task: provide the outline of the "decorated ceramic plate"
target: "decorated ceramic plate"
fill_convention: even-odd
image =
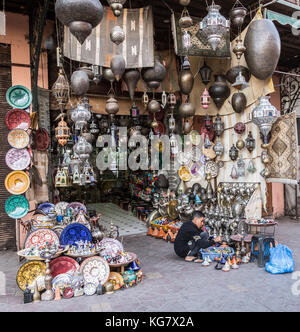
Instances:
[[[14,219],[20,219],[22,218],[28,213],[29,209],[29,203],[27,199],[23,196],[21,195],[15,195],[8,198],[5,203],[5,211],[9,217],[13,218]]]
[[[59,244],[59,239],[56,233],[50,229],[45,228],[41,228],[29,233],[26,239],[24,245],[24,249],[29,248],[32,246],[37,247],[35,246],[41,247],[46,246],[46,244],[52,245],[53,244],[57,246],[58,248]]]
[[[74,245],[79,241],[84,241],[92,242],[92,237],[90,232],[88,228],[83,225],[79,223],[74,223],[69,225],[65,228],[61,234],[60,239],[60,243],[63,245]]]
[[[191,174],[194,176],[198,176],[199,174],[199,173],[201,166],[196,162],[194,162],[191,167],[190,170]]]
[[[126,263],[113,264],[109,264],[109,266],[113,268],[122,266],[127,265],[131,263],[137,259],[137,258],[136,254],[129,252],[127,253],[130,258],[131,259],[128,259]]]
[[[48,203],[43,203],[38,206],[37,209],[37,210],[41,210],[42,211],[46,214],[53,214],[55,211],[55,205],[51,203],[47,202]]]
[[[38,277],[42,276],[43,277],[45,276],[46,268],[46,264],[40,261],[31,261],[22,265],[19,269],[17,273],[17,283],[20,289],[23,291],[26,289],[26,285],[32,285]]]
[[[31,120],[29,114],[25,111],[21,109],[13,109],[6,114],[6,118],[5,119],[7,127],[11,130],[16,129],[21,129],[26,130],[30,127],[31,123]]]
[[[121,274],[117,272],[111,272],[109,276],[108,281],[111,281],[113,283],[115,291],[120,289],[120,288],[124,286],[124,280]]]
[[[20,195],[24,193],[28,190],[30,183],[29,177],[25,172],[21,171],[15,171],[8,174],[5,180],[5,186],[7,190],[7,191],[14,195]]]
[[[58,217],[59,216],[65,216],[65,215],[67,211],[67,206],[70,204],[66,202],[60,202],[55,205],[55,211]]]
[[[178,172],[179,176],[182,181],[187,182],[191,180],[192,176],[190,171],[186,166],[182,166],[182,168],[181,166]]]
[[[63,226],[56,226],[51,229],[56,233],[59,238],[60,238],[61,234],[63,231],[65,227]]]
[[[31,162],[31,158],[29,153],[27,149],[20,149],[11,148],[7,153],[5,159],[7,166],[11,169],[15,171],[20,171],[25,169],[29,166]]]
[[[58,275],[67,273],[71,271],[74,272],[80,268],[79,264],[72,258],[64,256],[53,259],[50,263],[50,267],[52,278],[54,278]]]
[[[70,274],[66,273],[62,274],[60,274],[53,278],[52,283],[52,288],[54,292],[57,286],[61,288],[63,288],[65,285],[70,286],[72,282],[72,276]]]
[[[110,268],[106,260],[101,257],[97,257],[86,258],[88,259],[84,260],[80,267],[80,271],[84,279],[85,283],[93,283],[96,285],[100,284],[104,285],[107,280],[108,280],[110,272]]]
[[[192,151],[183,151],[177,154],[177,160],[179,164],[184,165],[188,164],[192,160],[193,154],[192,156]]]
[[[100,255],[100,256],[104,257],[105,256],[112,256],[115,254],[116,254],[121,251],[124,251],[124,248],[121,242],[115,239],[109,238],[105,238],[99,243]]]
[[[42,128],[36,131],[34,135],[34,139],[37,150],[42,151],[44,151],[48,149],[50,141],[48,133],[46,129]]]
[[[25,109],[29,107],[32,101],[32,95],[30,91],[25,87],[21,85],[16,85],[14,86],[13,86],[9,89],[8,90],[6,94],[6,99],[9,105],[15,108]]]
[[[83,204],[79,202],[73,202],[69,204],[66,208],[67,211],[70,208],[76,212],[76,214],[81,210],[82,210],[86,213],[87,213],[87,209],[84,204]]]
[[[29,144],[30,140],[28,133],[25,130],[21,129],[12,129],[8,134],[7,138],[9,143],[11,147],[18,149],[22,149],[26,148]]]

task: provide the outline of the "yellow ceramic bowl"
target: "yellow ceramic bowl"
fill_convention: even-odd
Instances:
[[[30,183],[29,177],[25,172],[21,171],[15,171],[8,174],[5,180],[5,186],[7,190],[7,191],[14,195],[20,195],[24,193],[28,190]]]
[[[192,176],[189,169],[185,166],[182,166],[179,170],[178,172],[179,176],[182,181],[187,182],[191,180]]]

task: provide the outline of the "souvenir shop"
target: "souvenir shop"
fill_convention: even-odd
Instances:
[[[9,86],[5,96],[9,107],[4,120],[8,131],[5,161],[10,170],[4,180],[9,197],[5,200],[5,214],[16,221],[18,254],[21,264],[17,274],[17,284],[24,293],[24,302],[57,300],[85,295],[106,294],[137,285],[144,280],[142,258],[124,248],[122,238],[127,235],[142,234],[174,242],[178,231],[184,222],[190,220],[195,210],[205,214],[205,225],[210,236],[222,238],[222,245],[203,250],[204,266],[209,266],[216,258],[220,269],[227,272],[249,262],[255,255],[259,266],[264,265],[267,254],[261,248],[275,246],[276,222],[268,211],[270,182],[297,184],[298,167],[296,117],[294,113],[282,115],[275,95],[278,91],[272,79],[281,55],[281,37],[273,21],[267,18],[268,9],[257,6],[251,10],[238,1],[221,6],[213,1],[202,9],[198,17],[191,16],[194,0],[178,0],[173,9],[171,1],[162,1],[165,19],[155,17],[156,5],[141,8],[141,2],[118,0],[99,1],[95,0],[76,1],[57,0],[52,10],[55,17],[54,33],[43,41],[48,60],[49,88],[38,92],[37,112],[35,106],[36,93],[21,84]],[[169,159],[168,167],[163,167],[166,155]],[[162,25],[167,33],[159,33]]]

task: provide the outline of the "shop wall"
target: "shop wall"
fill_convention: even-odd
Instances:
[[[284,185],[280,183],[272,183],[272,196],[273,216],[277,218],[284,215]],[[271,94],[271,103],[279,110],[281,109],[280,94],[280,86],[278,86],[280,83],[280,77],[274,74],[273,79],[275,87],[275,93]]]

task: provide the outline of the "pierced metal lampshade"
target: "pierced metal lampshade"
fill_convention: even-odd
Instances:
[[[61,146],[65,146],[67,144],[69,136],[70,136],[70,130],[63,118],[62,118],[58,125],[55,129],[55,136]]]
[[[230,21],[223,16],[219,12],[221,8],[219,5],[215,5],[214,0],[212,5],[207,8],[208,14],[200,23],[200,29],[206,37],[208,42],[214,51],[217,49],[222,39],[229,30],[230,26]]]
[[[212,73],[212,69],[208,66],[207,67],[206,62],[204,62],[204,64],[200,69],[199,74],[200,72],[201,79],[203,83],[204,84],[206,85],[210,83]]]
[[[60,111],[63,112],[67,103],[69,99],[69,93],[70,87],[67,79],[66,79],[64,74],[62,68],[60,68],[58,77],[52,88],[52,93],[54,96],[59,106]]]

